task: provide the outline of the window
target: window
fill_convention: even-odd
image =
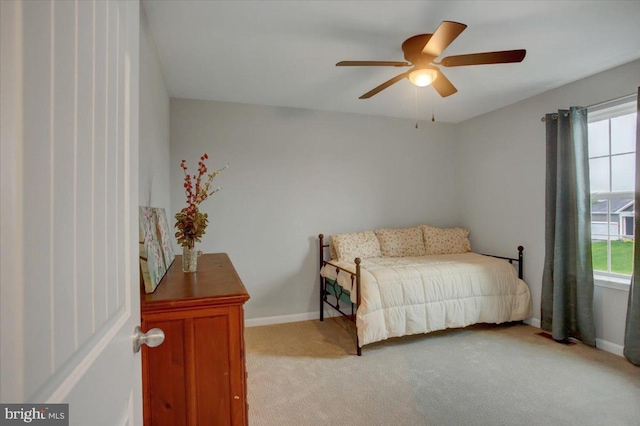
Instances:
[[[632,98],[625,98],[614,105],[609,104],[604,108],[593,108],[588,110],[588,131],[591,198],[591,221],[593,264],[594,272],[614,276],[628,276],[632,274],[634,230],[633,225],[636,208],[634,204],[636,127],[636,101]]]

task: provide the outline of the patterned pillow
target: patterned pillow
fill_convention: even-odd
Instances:
[[[329,247],[330,257],[332,260],[337,258],[336,250],[335,249],[334,236],[330,236],[329,239]]]
[[[356,257],[363,259],[366,258],[381,257],[381,253],[380,244],[374,232],[370,231],[364,231],[366,232],[338,234],[331,236],[338,260],[343,261],[353,262]]]
[[[455,228],[443,229],[426,225],[422,225],[424,243],[427,254],[431,255],[442,254],[454,254],[471,252],[471,245],[468,237],[469,231],[462,228]]]
[[[423,238],[423,233],[420,227],[412,227],[414,228],[391,229],[381,229],[374,231],[380,243],[381,250],[384,257],[421,256],[426,254]]]

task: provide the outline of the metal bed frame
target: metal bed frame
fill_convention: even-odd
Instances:
[[[356,349],[358,357],[362,355],[362,349],[359,344],[357,329],[356,315],[361,299],[361,258],[354,258],[355,268],[355,273],[334,264],[324,258],[324,249],[329,247],[329,244],[324,244],[324,234],[319,234],[319,260],[320,272],[325,265],[330,265],[336,268],[336,274],[342,271],[351,276],[352,287],[355,281],[356,291],[356,303],[350,303],[352,312],[348,313],[343,311],[340,305],[340,299],[342,295],[350,295],[348,291],[337,285],[339,293],[333,294],[327,291],[327,285],[326,278],[320,275],[320,321],[324,321],[324,305],[325,303],[333,308],[343,316],[354,323],[356,330]],[[518,258],[512,258],[486,254],[483,255],[506,260],[511,264],[518,261],[518,277],[523,280],[523,246],[518,246]],[[336,300],[334,305],[328,298],[329,295],[334,296]]]

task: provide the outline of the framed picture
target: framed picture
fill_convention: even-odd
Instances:
[[[157,236],[163,256],[166,270],[168,270],[175,258],[175,255],[172,246],[173,235],[171,233],[168,222],[166,212],[164,208],[152,208],[152,211],[155,217],[155,221],[157,229]]]
[[[168,269],[166,265],[162,248],[158,238],[156,215],[151,207],[139,206],[139,253],[141,273],[146,293],[152,293]]]

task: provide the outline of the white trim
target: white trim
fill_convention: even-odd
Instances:
[[[620,291],[629,292],[630,288],[630,277],[624,277],[626,278],[598,274],[594,274],[594,286],[612,289]]]
[[[541,322],[539,319],[535,318],[532,317],[525,320],[524,319],[524,323],[525,323],[532,326],[537,328],[541,328]]]
[[[597,338],[596,339],[596,346],[597,348],[614,354],[622,357],[623,355],[624,346],[623,346],[613,343]]]
[[[612,353],[619,356],[623,356],[624,346],[609,342],[600,338],[596,338],[596,347],[607,352]],[[531,318],[524,320],[525,323],[535,327],[540,328],[541,324],[540,320],[536,318]]]
[[[591,199],[599,200],[603,200],[608,199],[608,200],[621,199],[634,199],[635,195],[633,191],[613,191],[611,192],[591,192]],[[612,155],[606,155],[599,157],[590,157],[590,159],[599,158],[606,158]],[[613,156],[623,155],[625,154],[613,154]],[[635,151],[627,153],[629,154],[635,153]]]
[[[616,213],[623,214],[627,213],[628,215],[633,216],[632,212],[628,212],[622,211],[634,204],[635,200],[636,199],[631,199],[629,203],[626,205],[620,208],[616,211]],[[635,150],[633,153],[635,154]],[[632,192],[631,194],[633,194]]]
[[[637,111],[636,106],[636,94],[633,93],[614,100],[601,103],[587,108],[588,112],[588,123],[607,120],[621,116],[631,114]]]
[[[266,325],[286,323],[314,320],[319,320],[319,311],[312,312],[266,317],[245,319],[245,327],[252,327]],[[324,314],[325,318],[329,318],[341,315],[333,309],[327,309]]]

